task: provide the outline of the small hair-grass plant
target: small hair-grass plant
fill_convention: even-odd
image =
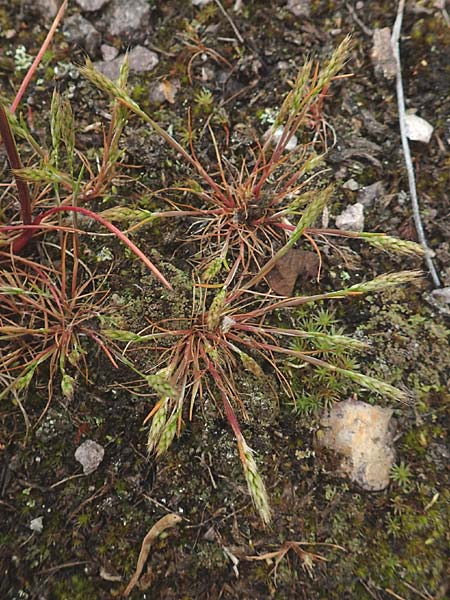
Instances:
[[[43,150],[28,130],[23,120],[18,120],[6,106],[4,100],[0,99],[0,133],[15,181],[20,214],[16,214],[14,203],[4,209],[10,224],[0,226],[0,247],[10,246],[12,255],[20,254],[33,239],[49,230],[63,230],[60,213],[79,214],[95,221],[108,230],[124,244],[170,289],[170,284],[142,251],[119,229],[108,220],[89,207],[82,206],[105,194],[116,172],[122,153],[119,147],[119,140],[127,120],[128,111],[121,103],[114,102],[109,130],[105,132],[101,164],[96,174],[91,167],[87,158],[75,148],[75,125],[70,103],[54,91],[50,114],[50,124],[52,147],[50,151]],[[23,167],[15,142],[14,135],[26,140],[39,158],[39,165],[32,167]],[[122,67],[118,82],[119,89],[126,90],[128,68],[126,62]],[[78,223],[75,215],[70,226],[77,228]],[[30,193],[30,184],[34,185],[34,193]],[[54,223],[56,215],[60,221]]]
[[[73,395],[75,379],[66,371],[69,364],[88,377],[87,350],[86,340],[93,342],[104,351],[113,365],[117,365],[100,328],[101,318],[113,310],[106,305],[108,291],[104,286],[108,276],[102,276],[103,281],[99,284],[96,277],[78,257],[76,251],[70,251],[67,246],[68,234],[64,234],[61,250],[60,269],[56,269],[53,249],[53,257],[49,267],[21,257],[13,257],[9,269],[0,270],[0,295],[2,306],[0,318],[0,371],[10,374],[10,384],[0,392],[0,399],[11,391],[22,392],[26,390],[40,367],[48,364],[48,398],[51,399],[56,373],[60,373],[62,394],[69,398]],[[80,276],[84,270],[88,271],[85,277]]]
[[[110,126],[104,134],[104,142],[98,168],[95,172],[85,156],[76,149],[74,120],[70,103],[55,91],[53,95],[50,112],[51,150],[45,150],[36,142],[24,123],[0,102],[0,132],[15,182],[8,183],[10,203],[5,206],[3,216],[8,224],[0,225],[0,297],[2,308],[0,315],[0,369],[3,385],[0,397],[10,393],[17,397],[27,389],[32,380],[47,367],[48,401],[52,398],[53,380],[60,373],[62,395],[69,397],[73,394],[74,378],[69,374],[68,364],[88,378],[87,339],[104,352],[115,368],[120,361],[120,350],[101,333],[101,323],[111,310],[107,300],[108,274],[101,277],[95,276],[82,258],[84,250],[81,239],[83,232],[76,216],[80,214],[102,225],[137,256],[165,286],[171,289],[171,285],[149,259],[121,230],[96,212],[92,206],[93,201],[106,193],[115,175],[123,153],[119,146],[119,140],[127,119],[128,110],[117,101],[113,103]],[[28,142],[33,150],[38,164],[24,169],[16,146],[14,135]],[[118,85],[125,90],[128,72],[126,63],[121,70]],[[61,220],[64,213],[71,215],[70,220]],[[39,243],[38,254],[31,242]]]
[[[151,126],[198,174],[203,182],[174,188],[193,198],[189,204],[166,199],[172,210],[154,212],[137,210],[134,216],[138,221],[131,229],[139,227],[157,218],[192,217],[189,241],[197,240],[199,244],[198,261],[206,279],[218,275],[223,268],[238,275],[256,272],[265,265],[268,258],[277,254],[279,249],[285,247],[284,253],[296,242],[307,240],[320,255],[315,236],[337,236],[361,239],[376,247],[418,254],[422,252],[420,245],[378,234],[346,232],[341,230],[312,228],[311,224],[298,228],[299,222],[304,222],[311,205],[322,209],[332,196],[332,189],[322,192],[309,188],[325,155],[315,153],[316,142],[311,141],[289,149],[293,137],[303,129],[312,109],[316,104],[345,64],[351,39],[345,38],[322,69],[315,67],[312,60],[308,60],[300,70],[291,90],[286,97],[265,140],[237,166],[223,157],[211,128],[210,133],[216,156],[217,175],[212,175],[197,156],[191,138],[188,151],[138,105],[121,87],[97,71],[89,61],[80,72],[100,89],[117,100]],[[133,218],[133,211],[120,208],[104,214],[116,220]],[[318,193],[322,203],[314,203]]]
[[[117,85],[95,70],[89,61],[80,71],[97,87],[110,95],[149,124],[200,176],[205,186],[187,186],[181,190],[198,199],[200,206],[172,203],[172,210],[145,215],[139,210],[140,225],[159,217],[191,216],[200,233],[191,235],[199,244],[199,262],[194,273],[194,300],[191,314],[185,318],[150,324],[150,333],[132,334],[116,331],[111,338],[134,343],[147,341],[161,356],[154,378],[160,380],[161,396],[145,421],[152,419],[148,443],[149,450],[161,454],[167,449],[182,426],[186,398],[190,406],[187,417],[192,418],[195,402],[206,392],[218,401],[235,435],[250,495],[264,523],[270,522],[270,510],[266,490],[257,470],[255,457],[244,439],[235,410],[247,415],[234,374],[238,364],[258,377],[263,377],[263,371],[255,356],[270,364],[288,393],[291,385],[279,366],[277,357],[296,359],[347,377],[362,387],[396,399],[404,399],[405,394],[388,384],[317,357],[314,352],[296,350],[288,341],[299,338],[311,338],[311,332],[269,325],[269,320],[274,311],[292,309],[309,302],[366,293],[407,282],[417,276],[417,272],[406,272],[381,276],[371,281],[342,290],[308,297],[280,298],[256,290],[256,286],[285,254],[296,245],[306,239],[319,251],[313,236],[358,237],[383,250],[395,250],[404,254],[421,254],[421,248],[416,244],[380,234],[354,233],[313,227],[332,195],[332,188],[305,191],[323,157],[316,154],[310,143],[288,150],[289,143],[303,126],[313,105],[344,65],[350,41],[346,39],[333,54],[329,62],[320,70],[309,60],[300,71],[291,91],[283,103],[269,135],[248,160],[244,159],[237,169],[222,159],[214,133],[210,129],[219,176],[212,175],[198,158],[191,143],[188,151],[184,148]],[[224,266],[228,271],[224,284],[213,298],[211,291],[218,286],[210,283],[219,278]],[[333,341],[335,346],[346,342],[354,348],[361,348],[363,343],[341,336]],[[107,216],[120,220],[120,210]],[[277,138],[276,133],[281,127],[281,136]]]
[[[305,329],[271,325],[271,317],[278,311],[288,311],[313,302],[359,295],[401,285],[417,278],[421,274],[415,270],[383,275],[369,281],[332,292],[280,299],[268,293],[257,292],[236,281],[232,286],[233,273],[219,288],[198,282],[193,287],[192,313],[184,318],[174,318],[151,324],[137,335],[126,332],[105,332],[110,338],[135,344],[149,344],[149,349],[157,353],[158,359],[152,383],[159,378],[162,394],[145,419],[145,423],[151,420],[148,438],[148,450],[159,455],[165,452],[181,429],[185,418],[192,419],[196,401],[201,401],[206,391],[226,417],[235,436],[248,488],[256,508],[265,524],[270,523],[270,509],[267,494],[252,451],[245,440],[238,420],[237,411],[247,418],[247,409],[241,396],[235,375],[240,367],[264,382],[265,378],[261,364],[270,365],[286,392],[293,398],[290,382],[279,365],[279,358],[298,360],[346,377],[361,387],[396,400],[406,400],[406,394],[397,388],[371,377],[334,364],[316,356],[314,351],[296,349],[291,340],[319,339],[323,342],[325,334]],[[322,348],[322,355],[344,345],[361,351],[366,345],[362,342],[337,333],[328,337],[328,349]]]

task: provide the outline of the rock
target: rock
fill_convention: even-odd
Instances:
[[[153,70],[159,61],[157,54],[142,46],[137,46],[128,53],[128,59],[130,72],[145,72]],[[111,79],[114,80],[118,78],[121,66],[126,55],[123,54],[111,61],[100,61],[94,64],[98,70]]]
[[[354,179],[352,178],[348,180],[342,185],[342,188],[348,190],[352,191],[356,191],[359,189],[359,185],[357,181]]]
[[[388,487],[390,470],[394,463],[395,453],[392,443],[392,409],[373,406],[357,400],[350,399],[334,405],[330,411],[322,418],[321,423],[325,429],[320,440],[321,445],[342,455],[342,461],[340,467],[342,474],[347,475],[364,489],[368,491],[379,491]]]
[[[34,6],[42,15],[46,22],[51,22],[56,15],[59,9],[60,2],[57,0],[35,0]]]
[[[108,33],[115,36],[130,36],[139,30],[146,30],[149,24],[150,6],[147,0],[132,0],[125,2],[122,0],[112,0],[106,9],[105,24]]]
[[[104,449],[102,446],[91,440],[86,440],[75,450],[75,459],[82,464],[84,475],[89,475],[97,469],[104,457]]]
[[[76,0],[76,2],[80,8],[84,11],[89,12],[97,11],[99,10],[110,1],[108,0]]]
[[[310,4],[311,4],[310,0],[288,0],[286,6],[287,10],[289,10],[294,16],[299,17],[304,17],[309,18],[311,13],[311,8]]]
[[[358,192],[357,197],[357,201],[361,204],[366,208],[373,206],[374,202],[379,199],[383,197],[385,192],[384,187],[382,181],[378,181],[363,188]]]
[[[392,79],[396,77],[397,68],[396,67],[396,61],[391,42],[391,32],[389,26],[381,29],[374,29],[373,34],[373,43],[371,57],[374,65],[375,73],[383,75],[387,79]]]
[[[113,46],[107,44],[103,44],[100,46],[100,50],[103,61],[108,62],[112,61],[113,60],[118,56],[119,50]]]
[[[282,135],[284,130],[282,126],[280,126],[273,132],[272,139],[272,145],[276,145],[280,139]],[[297,136],[293,135],[288,142],[286,146],[286,151],[290,151],[296,148],[298,141]],[[266,140],[271,135],[272,131],[272,126],[264,134],[263,138]]]
[[[356,232],[360,232],[364,230],[364,206],[358,202],[346,208],[341,214],[337,216],[335,220],[337,228],[343,230]]]
[[[212,1],[210,0],[191,0],[191,4],[195,6],[199,6],[200,7],[204,6],[210,2]]]
[[[39,533],[43,532],[43,518],[42,516],[31,520],[29,527],[32,531]]]
[[[446,288],[442,288],[436,289],[431,292],[431,296],[438,301],[443,303],[450,304],[450,287],[444,287]]]
[[[408,113],[405,115],[406,133],[408,138],[413,141],[418,141],[426,143],[430,142],[432,134],[434,130],[433,126],[424,119],[412,113]]]
[[[365,109],[361,109],[360,113],[363,120],[364,127],[368,133],[378,139],[384,140],[386,137],[389,131],[388,127],[384,124],[379,122],[369,110]]]
[[[85,49],[89,55],[94,55],[97,53],[101,40],[101,35],[90,22],[78,14],[76,14],[69,17],[65,20],[64,33],[69,42],[79,45]]]

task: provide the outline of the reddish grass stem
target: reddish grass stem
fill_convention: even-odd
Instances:
[[[8,120],[5,109],[0,102],[0,132],[5,148],[10,166],[13,172],[17,169],[21,169],[22,165]],[[31,199],[29,191],[28,183],[15,173],[14,174],[18,194],[18,198],[21,210],[22,221],[25,226],[31,224]]]
[[[66,211],[71,212],[80,213],[90,218],[94,219],[110,231],[132,251],[152,272],[169,290],[173,289],[171,285],[158,269],[138,247],[119,229],[101,216],[89,210],[82,207],[68,206],[58,206],[51,209],[39,216],[36,220],[38,224],[53,214]]]
[[[11,106],[11,113],[15,112],[37,68],[51,41],[67,7],[68,0],[64,0],[62,4],[42,45],[30,68],[27,73]]]

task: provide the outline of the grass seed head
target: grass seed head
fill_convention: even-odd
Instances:
[[[207,314],[207,326],[209,331],[213,331],[219,326],[222,313],[225,304],[226,296],[226,289],[224,288],[218,292],[214,298]]]
[[[148,434],[147,441],[147,450],[149,454],[154,451],[157,447],[161,437],[162,433],[167,421],[167,413],[168,397],[161,399],[161,404],[160,406],[154,415],[152,421]]]
[[[403,271],[385,274],[379,276],[369,281],[360,284],[356,284],[344,290],[347,293],[366,293],[375,292],[394,287],[419,280],[423,275],[421,271],[415,270],[408,271]]]
[[[258,471],[254,458],[252,449],[248,446],[243,437],[241,435],[241,439],[238,442],[241,458],[243,464],[245,477],[250,494],[256,509],[265,525],[269,524],[271,520],[271,512],[266,489],[262,479]]]
[[[161,432],[159,441],[156,450],[157,457],[166,452],[170,446],[175,436],[177,429],[177,424],[179,417],[181,408],[173,412],[173,413],[163,427]]]
[[[425,254],[425,249],[419,244],[409,240],[405,240],[378,233],[366,233],[364,232],[358,235],[362,239],[379,250],[387,252],[392,252],[403,255],[422,256]]]

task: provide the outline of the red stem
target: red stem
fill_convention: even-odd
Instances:
[[[6,112],[2,104],[0,102],[0,132],[5,148],[10,166],[13,171],[16,169],[21,169],[22,165],[8,120]],[[29,191],[28,183],[15,173],[14,176],[18,193],[18,198],[21,210],[22,221],[25,226],[31,224],[31,199]]]
[[[101,216],[89,210],[82,207],[68,206],[58,206],[50,209],[37,217],[33,222],[35,229],[31,228],[13,244],[13,252],[19,252],[26,244],[35,231],[39,228],[40,223],[52,215],[58,212],[71,212],[80,213],[98,222],[110,231],[132,251],[153,273],[168,289],[173,290],[171,285],[157,268],[137,246],[121,231],[115,226]]]
[[[58,12],[46,37],[38,53],[26,75],[11,106],[11,112],[14,113],[21,100],[23,95],[39,64],[50,43],[67,7],[68,0],[64,0]]]

